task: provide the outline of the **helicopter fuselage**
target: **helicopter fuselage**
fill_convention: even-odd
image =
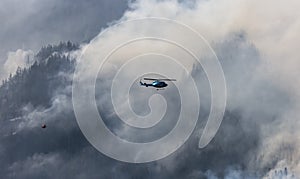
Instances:
[[[145,87],[151,86],[157,88],[163,88],[168,86],[168,84],[163,81],[156,80],[151,83],[141,83],[143,82],[139,83],[143,86],[147,86]]]

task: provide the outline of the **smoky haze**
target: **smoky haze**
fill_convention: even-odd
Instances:
[[[221,63],[226,79],[228,99],[224,119],[220,128],[215,137],[208,146],[203,149],[198,149],[198,142],[208,115],[211,97],[208,80],[200,64],[195,63],[190,66],[189,73],[199,82],[197,85],[201,102],[200,114],[198,124],[189,140],[176,152],[164,159],[154,162],[143,164],[130,164],[116,161],[105,156],[92,147],[86,140],[79,129],[75,119],[72,106],[71,89],[72,71],[61,70],[54,76],[64,79],[53,92],[49,94],[49,104],[34,105],[29,102],[25,105],[21,105],[21,115],[1,117],[1,124],[0,155],[1,176],[8,178],[144,178],[256,178],[281,177],[287,168],[286,178],[294,178],[300,175],[299,150],[299,128],[298,111],[300,102],[299,93],[299,56],[297,52],[297,36],[300,29],[299,12],[299,1],[293,0],[288,2],[281,0],[275,2],[270,0],[258,1],[233,0],[226,3],[218,0],[210,1],[153,1],[139,0],[129,3],[130,9],[125,12],[118,22],[144,17],[159,17],[168,18],[182,22],[192,27],[204,36],[213,48]],[[117,134],[127,139],[139,141],[144,137],[150,140],[164,134],[152,131],[135,138],[139,131],[132,131],[120,123],[110,104],[110,77],[113,70],[108,70],[97,80],[97,101],[99,108],[109,127]],[[137,114],[149,113],[148,98],[153,92],[144,92],[133,86],[130,92],[132,96],[132,106]],[[108,29],[109,36],[95,38],[102,45],[137,32],[122,26],[116,28]],[[166,26],[160,26],[158,30],[154,27],[132,28],[137,30],[144,28],[177,37],[184,38],[185,34],[172,31]],[[125,63],[127,54],[142,50],[144,46],[140,45],[136,48],[130,48],[115,56],[116,64]],[[161,92],[167,100],[179,102],[176,87],[171,85],[170,90],[175,93]],[[73,58],[76,64],[77,58],[89,41],[78,49],[74,49],[63,52]],[[172,121],[179,106],[174,105],[166,111],[166,119]],[[170,53],[175,52],[172,47],[163,45],[159,47]],[[43,131],[39,128],[43,121],[47,121],[48,128]],[[168,131],[170,126],[165,123],[158,131],[164,130]],[[197,45],[197,40],[189,43]]]

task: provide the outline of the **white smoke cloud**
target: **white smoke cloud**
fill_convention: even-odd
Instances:
[[[13,75],[16,71],[18,67],[22,68],[26,68],[32,65],[34,61],[34,52],[30,50],[25,51],[27,50],[18,49],[17,51],[13,52],[8,52],[7,57],[7,59],[4,64],[2,68],[0,68],[1,72],[0,75],[0,79],[4,79],[8,78],[11,73]]]
[[[277,120],[261,120],[261,133],[262,145],[260,150],[257,154],[261,163],[260,167],[264,167],[270,164],[271,158],[276,156],[279,152],[288,152],[291,159],[287,163],[296,173],[300,174],[299,151],[298,147],[299,141],[297,129],[300,127],[298,113],[300,101],[299,70],[300,64],[298,52],[300,21],[299,1],[293,0],[288,2],[281,0],[275,2],[270,0],[261,1],[257,0],[253,1],[239,0],[222,1],[218,0],[188,2],[190,3],[169,0],[161,1],[153,1],[139,0],[131,4],[131,10],[127,11],[119,22],[145,17],[157,17],[168,18],[182,22],[192,27],[204,36],[210,44],[218,43],[224,41],[229,34],[242,31],[246,34],[247,41],[251,43],[258,50],[260,57],[259,62],[250,75],[251,79],[245,82],[249,85],[243,89],[245,81],[239,82],[239,79],[245,80],[244,75],[245,71],[241,70],[241,66],[234,63],[228,67],[228,71],[233,71],[227,79],[228,83],[232,85],[230,89],[239,93],[228,92],[229,98],[234,101],[228,101],[228,108],[231,110],[239,110],[244,111],[244,117],[254,118],[276,115]],[[273,96],[273,99],[278,99],[278,104],[273,104],[268,102],[263,94],[254,90],[259,90],[259,86],[265,82],[271,83],[270,90],[273,91],[272,84],[274,89],[282,92],[292,99],[289,104],[280,103],[281,96]],[[120,26],[109,31],[109,35],[103,37],[99,37],[98,42],[102,44],[127,37],[139,30],[139,27],[128,27]],[[160,26],[157,34],[165,34],[172,36],[186,38],[189,34],[181,34],[165,26]],[[146,48],[142,45],[126,51],[117,57],[116,60],[125,59],[127,54]],[[251,66],[253,56],[240,57],[244,59],[246,71],[247,70],[248,61]],[[289,151],[278,149],[286,143],[295,150]],[[156,27],[149,27],[143,26],[142,30],[156,31]],[[196,45],[197,41],[190,41],[190,43]],[[218,54],[221,60],[223,54]],[[259,119],[255,119],[257,123],[260,123]],[[168,49],[169,47],[163,46],[162,48]],[[254,163],[259,162],[254,159]]]

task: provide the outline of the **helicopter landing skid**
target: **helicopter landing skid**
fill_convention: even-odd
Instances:
[[[165,88],[156,88],[157,91],[161,90],[165,90]]]

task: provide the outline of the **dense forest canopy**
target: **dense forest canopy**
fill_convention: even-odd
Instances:
[[[40,106],[40,105],[45,107],[49,106],[51,102],[51,98],[54,92],[63,85],[64,86],[72,82],[65,76],[60,74],[64,73],[71,74],[74,69],[74,64],[75,62],[70,55],[71,52],[79,49],[79,45],[71,43],[70,41],[67,42],[62,42],[57,45],[49,45],[42,47],[40,51],[35,55],[34,60],[34,64],[28,68],[18,68],[15,74],[10,74],[9,78],[3,81],[0,90],[0,115],[2,120],[18,117],[22,111],[21,112],[22,106],[26,105],[29,103],[35,107]]]

